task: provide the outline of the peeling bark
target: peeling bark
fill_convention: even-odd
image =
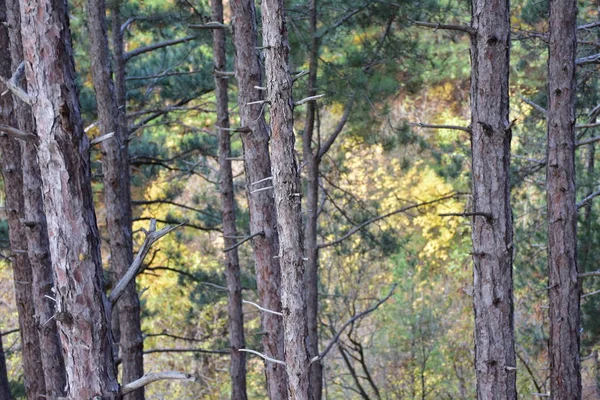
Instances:
[[[259,54],[256,49],[257,45],[256,13],[253,0],[232,0],[230,4],[232,11],[233,38],[235,47],[235,74],[238,85],[238,101],[242,127],[248,129],[241,136],[243,145],[246,186],[250,216],[250,235],[259,234],[252,239],[259,297],[262,307],[276,311],[281,311],[281,274],[279,261],[276,257],[279,253],[279,247],[275,206],[273,194],[270,189],[250,194],[253,189],[259,188],[251,184],[271,176],[271,161],[268,147],[269,137],[268,128],[264,118],[263,107],[257,104],[249,105],[248,103],[262,100],[262,92],[254,87],[261,86],[262,77]],[[273,359],[284,360],[283,322],[280,316],[262,312],[261,323],[265,333],[262,340],[265,354]],[[285,368],[277,363],[265,363],[267,382],[267,389],[271,400],[287,399],[287,378]],[[264,187],[269,186],[269,182],[264,182]]]
[[[95,396],[116,397],[119,389],[115,373],[109,324],[110,306],[103,291],[101,261],[98,235],[92,199],[89,152],[89,142],[83,131],[75,82],[75,76],[66,2],[62,0],[43,1],[31,0],[21,2],[21,24],[28,93],[34,100],[32,110],[39,138],[38,155],[43,188],[43,200],[47,218],[50,249],[56,292],[56,319],[61,337],[68,385],[67,396],[86,400]]]
[[[473,195],[473,212],[481,214],[473,216],[472,238],[473,242],[475,332],[475,361],[478,399],[516,399],[516,361],[514,347],[514,321],[512,276],[513,234],[509,176],[510,170],[510,151],[511,133],[509,119],[509,100],[508,93],[510,37],[508,0],[474,0],[472,4],[472,35],[471,56],[472,68],[471,87]]]
[[[546,184],[547,188],[548,248],[550,343],[550,393],[552,399],[581,399],[582,389],[580,366],[580,282],[578,278],[576,231],[577,215],[575,184],[575,155],[576,41],[576,26],[577,3],[573,0],[550,0],[549,32],[548,89],[549,104],[547,116],[548,135]]]
[[[296,161],[294,145],[292,83],[288,65],[289,49],[283,0],[263,0],[261,6],[263,25],[263,45],[265,52],[267,99],[270,105],[272,172],[278,225],[282,276],[282,307],[284,327],[285,360],[289,386],[288,392],[291,400],[312,398],[309,376],[307,309],[305,291],[303,229],[301,215],[301,191],[299,167]]]

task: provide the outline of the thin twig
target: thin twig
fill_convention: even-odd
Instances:
[[[16,328],[6,331],[0,333],[0,337],[8,335],[14,333],[19,332],[19,328]]]
[[[196,377],[191,374],[173,371],[165,371],[167,372],[151,373],[147,374],[136,380],[121,387],[121,395],[125,395],[143,387],[151,383],[161,380],[168,380],[172,379],[179,380],[184,380],[194,382],[196,381]]]
[[[39,139],[35,134],[23,131],[19,129],[0,123],[0,131],[4,132],[14,138],[28,142],[35,142]]]
[[[264,235],[264,233],[265,232],[261,231],[249,236],[237,243],[223,250],[224,253],[226,253],[237,248],[243,244],[244,243],[250,240],[255,237],[260,235]]]
[[[600,290],[598,290],[582,295],[581,297],[582,299],[590,296],[595,295],[600,293]]]
[[[443,30],[449,30],[460,31],[468,33],[471,35],[475,33],[476,30],[468,26],[448,24],[435,23],[419,21],[414,21],[413,24],[417,26],[423,27],[434,28],[434,30],[442,29]]]
[[[128,62],[132,58],[148,52],[150,52],[162,48],[190,41],[196,39],[196,36],[188,36],[183,38],[163,41],[163,42],[156,43],[146,46],[137,48],[131,51],[124,54],[123,59],[124,62]]]
[[[208,22],[205,24],[189,24],[188,27],[192,29],[226,29],[230,27],[228,25],[217,22],[211,21],[212,22]]]
[[[244,300],[241,302],[252,305],[262,311],[276,315],[283,316],[283,313],[279,312],[264,308],[257,304],[256,303]]]
[[[418,123],[409,123],[408,125],[421,127],[422,128],[436,129],[449,130],[459,130],[471,133],[471,129],[469,127],[450,125],[425,124],[420,122]]]
[[[274,178],[271,176],[268,177],[255,182],[251,183],[251,186],[253,186],[260,183],[271,180]]]
[[[240,350],[238,351],[251,353],[257,355],[262,358],[268,361],[279,364],[286,366],[285,362],[275,359],[274,359],[256,351],[249,349],[238,349]]]
[[[267,190],[272,189],[275,187],[273,186],[267,186],[269,187],[259,188],[261,189],[256,189],[250,192],[250,194],[252,194],[263,191]]]
[[[299,101],[294,103],[295,106],[298,106],[306,103],[312,101],[316,101],[316,100],[325,96],[325,94],[319,94],[321,95],[310,96],[300,100]]]
[[[439,216],[444,217],[450,217],[455,216],[462,217],[481,216],[486,218],[487,219],[494,219],[492,214],[491,213],[479,212],[464,212],[462,213],[446,213],[438,214]]]
[[[391,289],[387,296],[380,300],[372,307],[356,315],[347,321],[341,328],[321,353],[310,361],[311,364],[324,358],[331,349],[337,342],[343,332],[346,328],[357,320],[364,317],[374,311],[382,304],[385,302],[392,296],[397,284],[394,284]]]

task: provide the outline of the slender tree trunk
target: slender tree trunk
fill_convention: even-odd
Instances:
[[[248,103],[262,100],[262,92],[254,87],[262,85],[262,75],[259,55],[256,49],[257,43],[256,13],[253,0],[231,0],[230,5],[232,10],[233,34],[235,49],[235,74],[238,85],[238,99],[242,128],[241,134],[244,152],[246,186],[250,215],[250,231],[252,235],[263,232],[252,240],[259,297],[262,306],[273,311],[281,311],[281,274],[278,255],[279,249],[277,222],[274,199],[271,189],[250,193],[254,189],[270,186],[271,181],[266,181],[259,185],[251,185],[271,176],[271,161],[268,148],[269,134],[261,105]],[[284,360],[283,321],[280,316],[269,313],[261,313],[261,321],[264,333],[263,338],[264,353],[269,357]],[[267,389],[271,400],[287,399],[287,378],[285,369],[282,365],[266,361]]]
[[[104,192],[111,258],[111,269],[118,280],[124,275],[133,261],[131,218],[131,204],[127,128],[121,121],[125,118],[119,108],[111,73],[111,66],[108,45],[106,18],[106,8],[104,0],[88,0],[88,27],[92,54],[91,67],[98,108],[99,126],[102,134],[114,132],[113,138],[102,141]],[[129,383],[143,376],[143,340],[140,317],[140,305],[134,281],[133,280],[120,298],[116,306],[119,319],[119,343],[123,384]],[[144,389],[141,388],[124,397],[130,400],[144,400]]]
[[[11,394],[7,371],[5,354],[3,349],[1,332],[0,335],[0,400],[12,400],[12,396]],[[1,33],[0,35],[0,41],[1,39]]]
[[[89,152],[89,142],[83,131],[75,82],[75,76],[66,2],[62,0],[42,1],[21,2],[21,25],[29,95],[34,99],[32,107],[39,138],[38,154],[43,187],[44,208],[46,212],[53,269],[56,287],[57,319],[63,346],[68,386],[67,395],[72,398],[87,399],[97,396],[115,397],[119,389],[115,373],[109,322],[110,308],[103,290],[99,241],[92,199]]]
[[[318,278],[319,254],[317,244],[318,210],[318,179],[320,159],[318,154],[319,145],[314,152],[312,145],[314,135],[316,112],[316,102],[307,102],[307,106],[305,127],[303,135],[303,153],[306,166],[306,197],[307,217],[304,229],[304,242],[307,257],[305,274],[306,288],[309,354],[311,359],[319,355],[318,314]],[[313,96],[317,94],[318,55],[320,44],[320,40],[317,34],[317,0],[310,0],[310,34],[312,38],[309,57],[308,96]],[[316,400],[320,400],[322,395],[322,364],[320,360],[310,364],[310,381],[312,389],[312,397]]]
[[[226,252],[226,269],[228,297],[229,332],[231,349],[230,360],[230,372],[232,389],[231,400],[247,400],[246,385],[246,362],[245,353],[238,350],[245,347],[242,301],[242,292],[240,276],[240,266],[237,248]],[[230,157],[231,153],[230,132],[225,130],[218,130],[219,140],[220,187],[221,207],[225,248],[229,248],[235,245],[237,236],[233,179],[233,175]],[[223,128],[229,128],[228,93],[228,80],[226,76],[215,74],[215,89],[217,112],[217,126]],[[214,68],[218,71],[224,71],[226,67],[226,44],[225,31],[221,29],[213,29],[213,40]],[[211,0],[212,14],[212,21],[223,23],[223,7],[222,0]]]
[[[511,130],[509,120],[509,105],[508,94],[510,31],[509,22],[509,1],[472,0],[472,27],[475,31],[472,37],[471,53],[472,69],[471,85],[473,196],[473,212],[483,214],[474,216],[472,229],[474,272],[475,357],[478,399],[516,399],[516,363],[514,345],[513,291],[512,280],[513,233],[509,178]]]
[[[282,278],[282,303],[284,327],[285,359],[288,378],[290,400],[312,398],[309,376],[309,356],[308,345],[307,310],[304,281],[305,277],[303,236],[302,232],[300,171],[296,161],[294,145],[292,83],[288,64],[289,48],[283,0],[263,0],[261,6],[263,25],[263,45],[266,57],[267,98],[270,104],[272,173],[278,224]]]
[[[35,312],[32,269],[28,259],[26,230],[21,221],[24,219],[23,176],[20,145],[17,140],[4,134],[0,138],[0,147],[3,179],[5,188],[5,198],[9,229],[9,237],[17,306],[22,347],[22,360],[25,377],[25,386],[27,397],[33,399],[46,395],[45,382]],[[12,95],[0,96],[0,122],[9,125],[16,125]],[[9,49],[9,36],[6,24],[7,10],[6,1],[0,0],[0,48]],[[0,75],[7,77],[12,75],[10,54],[4,50],[0,55]],[[0,83],[0,92],[6,91],[4,84]]]
[[[52,299],[55,295],[53,290],[54,284],[46,219],[43,207],[43,202],[41,189],[42,185],[37,157],[37,147],[35,143],[21,143],[21,156],[24,204],[24,223],[26,230],[28,257],[32,272],[33,284],[32,291],[39,337],[41,352],[41,359],[44,375],[47,395],[53,398],[65,396],[66,378],[61,345],[54,316],[55,310],[55,304]],[[9,33],[11,44],[10,48],[13,70],[23,61],[23,52],[20,25],[20,6],[18,0],[7,0],[7,10]],[[26,132],[36,132],[30,106],[15,98],[14,103],[17,127]]]
[[[547,161],[547,202],[549,266],[549,288],[551,399],[581,399],[582,387],[580,368],[580,291],[577,262],[576,230],[577,214],[575,184],[575,150],[576,44],[576,24],[577,4],[575,0],[550,0],[549,33],[548,86],[549,104],[547,118],[548,134]]]

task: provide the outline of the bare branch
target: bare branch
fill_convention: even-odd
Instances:
[[[196,39],[196,36],[188,36],[183,38],[178,39],[168,40],[161,42],[142,47],[136,48],[136,49],[126,53],[123,56],[123,60],[126,64],[130,59],[145,53],[170,46],[188,42],[192,40]]]
[[[184,380],[194,382],[196,381],[196,377],[193,375],[185,373],[172,371],[168,371],[166,372],[152,373],[145,375],[138,379],[121,387],[121,395],[125,395],[143,387],[151,383],[161,380],[169,380],[173,379],[178,380]]]
[[[8,335],[14,333],[19,332],[19,328],[14,328],[16,329],[13,329],[6,331],[0,333],[0,337]]]
[[[28,142],[37,142],[38,138],[35,134],[23,131],[19,129],[0,123],[0,131],[5,133],[16,139]]]
[[[588,23],[590,24],[582,25],[577,27],[577,30],[582,30],[591,29],[600,26],[600,21],[595,21],[597,22]]]
[[[444,201],[458,196],[465,193],[453,193],[441,197],[437,199],[417,204],[410,205],[370,219],[358,225],[353,228],[348,232],[338,239],[334,240],[330,242],[319,244],[318,247],[320,249],[336,245],[342,242],[350,237],[367,226],[375,222],[389,217],[396,214],[408,211],[409,210],[429,205]]]
[[[422,123],[418,122],[420,123],[409,123],[409,125],[413,126],[417,126],[423,128],[436,129],[455,130],[459,130],[471,133],[471,129],[468,127],[449,125],[426,124]]]
[[[188,206],[184,204],[179,203],[169,200],[166,199],[162,200],[132,200],[132,205],[136,206],[141,205],[165,204],[171,205],[177,207],[196,212],[211,218],[215,219],[216,221],[220,221],[220,217],[217,216],[200,209]]]
[[[155,218],[156,222],[167,224],[177,224],[177,226],[183,226],[198,230],[207,232],[211,232],[215,231],[217,232],[221,232],[221,230],[217,228],[213,228],[207,227],[202,226],[185,221],[169,220],[160,219],[156,219]],[[146,221],[154,219],[149,217],[139,217],[132,220],[135,221]]]
[[[194,74],[203,73],[207,71],[196,70],[191,71],[171,72],[165,72],[158,74],[155,75],[137,76],[126,77],[126,81],[145,80],[155,79],[160,78],[176,76],[190,75]]]
[[[580,66],[583,65],[589,64],[598,63],[600,62],[600,53],[596,53],[598,54],[591,55],[589,56],[576,59],[576,65]]]
[[[312,101],[316,101],[316,100],[325,96],[325,94],[319,94],[321,95],[310,96],[300,100],[294,103],[295,106],[298,106],[306,103]]]
[[[244,300],[241,302],[252,305],[260,310],[264,312],[270,313],[276,315],[283,316],[283,313],[279,312],[264,308],[257,304],[256,303]]]
[[[597,290],[583,295],[581,296],[582,300],[584,298],[586,298],[593,295],[600,294],[600,290]]]
[[[600,191],[597,191],[593,193],[584,198],[584,199],[577,203],[577,207],[578,209],[582,207],[588,203],[591,200],[597,196],[600,195]]]
[[[174,272],[180,274],[189,278],[196,282],[196,283],[212,287],[220,291],[227,291],[227,287],[210,282],[203,281],[198,278],[192,274],[186,271],[179,269],[171,267],[163,266],[155,266],[153,267],[147,267],[144,271],[157,271],[162,270]],[[246,287],[241,289],[247,289]]]
[[[263,191],[275,188],[272,186],[267,186],[269,187],[259,188],[261,189],[256,189],[250,192],[250,194],[252,194]]]
[[[472,35],[476,33],[476,30],[468,26],[458,25],[447,24],[435,23],[419,21],[414,21],[413,24],[417,26],[423,27],[434,28],[434,31],[439,29],[446,30],[462,31]]]
[[[5,80],[4,78],[0,78],[10,91],[17,97],[29,105],[33,105],[33,98],[24,90],[19,86],[19,81],[23,78],[24,74],[25,62],[23,61],[17,68],[14,74],[9,80]]]
[[[240,350],[238,351],[251,353],[257,355],[262,358],[268,361],[279,364],[286,366],[285,362],[275,359],[269,357],[263,354],[253,350],[249,349],[238,349]]]
[[[193,353],[216,354],[227,355],[231,353],[226,350],[209,350],[197,348],[167,348],[163,349],[155,349],[147,350],[143,352],[144,355],[148,354],[161,353]]]
[[[494,219],[493,215],[491,213],[479,212],[464,212],[462,213],[446,213],[438,214],[439,216],[444,217],[450,217],[455,216],[462,217],[481,216],[486,218],[487,219]]]
[[[189,24],[188,27],[192,29],[206,30],[207,29],[225,29],[229,28],[229,26],[218,22],[211,21],[204,24]]]
[[[237,243],[223,250],[223,253],[226,253],[237,248],[243,244],[244,243],[250,240],[255,237],[260,235],[264,235],[264,233],[265,232],[261,231],[249,236]]]
[[[255,182],[251,183],[251,186],[253,186],[260,183],[268,181],[273,179],[273,177],[271,176],[268,177]]]
[[[596,271],[588,272],[579,274],[579,278],[595,277],[600,276],[600,270],[598,270]]]
[[[231,71],[224,71],[214,70],[214,74],[219,76],[230,77],[230,76],[233,77],[235,76],[235,73]]]
[[[320,159],[327,153],[335,141],[342,131],[348,120],[354,103],[355,97],[355,93],[353,93],[345,107],[344,113],[342,116],[335,129],[322,146],[319,147],[317,155],[317,158]]]
[[[106,134],[93,139],[93,140],[90,141],[90,145],[95,145],[100,143],[113,137],[114,137],[115,132],[111,132]]]
[[[546,115],[548,111],[536,103],[530,100],[519,94],[519,98],[524,102],[529,105],[536,110],[544,115]]]
[[[177,228],[182,225],[168,226],[156,232],[156,220],[152,219],[150,223],[150,227],[145,239],[133,262],[123,277],[119,281],[110,294],[109,300],[113,306],[116,303],[128,285],[134,280],[136,275],[140,272],[143,267],[143,262],[150,249],[153,244]]]
[[[324,358],[334,345],[336,344],[344,330],[350,325],[359,319],[364,317],[374,311],[382,304],[385,302],[392,296],[397,284],[394,284],[391,289],[387,296],[380,300],[372,307],[356,315],[343,324],[337,333],[320,354],[311,360],[311,364]]]

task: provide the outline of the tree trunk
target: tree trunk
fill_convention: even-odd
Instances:
[[[317,244],[318,210],[318,181],[320,158],[318,154],[319,145],[314,153],[312,145],[316,114],[316,102],[308,102],[307,106],[305,128],[303,134],[303,154],[306,165],[306,209],[307,217],[304,229],[304,243],[307,259],[305,272],[307,311],[308,340],[309,358],[313,358],[319,355],[318,314],[318,261],[319,254]],[[318,57],[320,42],[317,32],[317,0],[311,0],[310,7],[310,34],[312,38],[309,57],[308,96],[314,96],[317,92]],[[320,360],[310,364],[310,382],[312,390],[312,396],[314,400],[320,400],[322,395],[322,364]]]
[[[548,86],[549,104],[547,118],[548,134],[547,161],[547,196],[549,284],[549,294],[551,393],[551,399],[581,399],[582,387],[580,369],[580,291],[577,262],[576,230],[577,214],[575,186],[575,118],[576,72],[575,60],[576,54],[576,26],[577,3],[573,0],[550,0],[549,33]]]
[[[0,334],[0,400],[12,400],[12,396],[10,390],[10,388],[7,371],[5,354],[3,349],[1,332]],[[2,39],[1,36],[3,34],[0,34],[0,40]]]
[[[33,284],[32,294],[36,314],[35,318],[38,329],[42,365],[44,374],[47,395],[53,398],[65,395],[66,379],[62,349],[54,316],[55,310],[55,303],[51,300],[54,296],[54,282],[50,255],[48,234],[41,189],[42,185],[37,157],[37,146],[33,143],[21,143],[21,156],[24,204],[24,218],[26,230],[28,257],[32,272]],[[20,25],[20,9],[19,2],[15,0],[7,0],[7,11],[9,26],[10,48],[13,70],[23,61],[23,52]],[[36,132],[30,106],[19,100],[15,99],[14,104],[17,127],[26,132]]]
[[[257,48],[256,14],[253,0],[231,0],[230,5],[232,10],[233,34],[235,49],[235,74],[238,85],[238,99],[242,128],[241,136],[243,145],[247,193],[250,215],[250,235],[262,233],[252,239],[259,297],[262,307],[276,311],[281,311],[281,274],[278,255],[279,247],[275,206],[273,195],[270,190],[264,190],[254,193],[250,191],[263,187],[271,186],[269,181],[265,182],[260,185],[251,185],[271,176],[271,163],[268,146],[269,134],[261,105],[248,103],[262,100],[262,92],[254,87],[262,84],[260,60]],[[263,339],[264,354],[272,358],[284,360],[283,321],[280,316],[262,312],[261,321],[264,332]],[[287,398],[287,378],[285,369],[282,365],[266,361],[267,388],[270,399],[277,400]]]
[[[231,349],[230,358],[230,373],[232,389],[231,400],[247,400],[246,385],[246,362],[245,353],[238,350],[245,347],[244,328],[242,302],[242,292],[240,276],[240,266],[237,248],[226,252],[226,269],[228,297],[229,332]],[[230,157],[231,153],[230,132],[225,130],[218,130],[219,144],[220,186],[221,208],[225,249],[235,245],[237,236],[233,179],[233,175]],[[217,115],[217,127],[230,128],[228,105],[228,79],[224,76],[215,74],[215,88]],[[221,29],[213,29],[213,40],[214,68],[218,71],[224,71],[226,67],[226,52],[225,31]],[[212,14],[212,21],[223,23],[223,7],[222,0],[211,0]]]
[[[43,197],[48,226],[50,249],[56,289],[57,319],[65,357],[69,398],[87,399],[97,396],[115,397],[119,389],[115,373],[109,324],[110,307],[103,290],[99,241],[92,199],[89,152],[89,142],[83,131],[75,82],[75,76],[66,2],[62,0],[43,1],[33,0],[21,5],[21,25],[29,95],[34,99],[32,107],[39,138],[38,154],[43,187]]]
[[[106,20],[106,8],[104,0],[88,0],[88,27],[92,54],[91,67],[98,108],[99,127],[102,135],[114,132],[114,137],[102,142],[104,192],[111,258],[111,268],[117,281],[122,278],[133,261],[131,218],[131,204],[128,147],[128,134],[126,126],[121,121],[125,118],[119,108],[112,78],[108,44]],[[127,384],[143,376],[143,340],[140,317],[140,306],[134,280],[126,289],[116,305],[119,321],[119,345],[122,370],[122,383]],[[144,389],[141,388],[124,397],[130,400],[144,400]]]
[[[282,303],[284,327],[285,359],[289,388],[289,395],[291,400],[312,398],[309,378],[308,335],[304,278],[304,253],[301,212],[301,191],[299,167],[296,162],[294,145],[292,83],[288,64],[289,48],[283,0],[263,0],[261,4],[263,24],[263,46],[265,50],[265,64],[267,87],[267,98],[270,104],[272,172],[278,226],[282,275]]]
[[[32,269],[27,254],[27,240],[25,227],[21,221],[24,219],[24,203],[20,143],[15,139],[3,134],[0,138],[0,147],[3,179],[5,190],[5,205],[9,228],[9,237],[17,306],[22,347],[22,361],[25,378],[25,388],[28,399],[35,399],[46,394],[45,383],[38,332],[38,325],[35,318],[35,312]],[[12,96],[0,96],[0,122],[12,126],[16,125]],[[5,1],[0,0],[0,48],[9,49],[9,37],[6,25],[7,5]],[[0,75],[8,77],[12,75],[10,54],[4,50],[0,56]],[[7,88],[0,82],[0,92],[4,92]]]
[[[509,2],[505,0],[494,2],[483,0],[472,0],[472,27],[475,31],[472,37],[471,53],[472,69],[471,85],[473,196],[473,212],[482,214],[473,216],[472,232],[474,272],[475,350],[475,359],[478,399],[516,399],[516,365],[514,345],[513,291],[512,280],[513,233],[509,178],[511,130],[509,120],[508,82],[509,74]]]

